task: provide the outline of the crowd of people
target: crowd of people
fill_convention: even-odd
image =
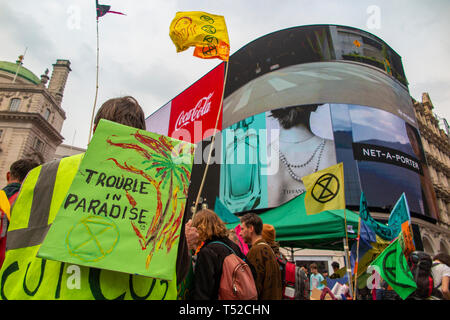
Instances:
[[[286,258],[276,240],[276,230],[272,225],[263,223],[262,219],[256,213],[248,213],[240,217],[239,231],[230,230],[215,212],[209,209],[203,209],[194,214],[189,221],[185,214],[180,235],[174,283],[179,285],[186,282],[189,274],[193,275],[185,298],[195,300],[217,300],[224,296],[226,272],[236,272],[223,266],[227,263],[234,264],[243,272],[230,274],[233,282],[232,294],[247,294],[246,297],[262,300],[304,300],[313,299],[315,290],[320,290],[321,294],[320,299],[324,299],[327,294],[334,299],[351,299],[345,282],[338,293],[327,286],[327,279],[338,279],[342,277],[339,273],[340,265],[336,262],[332,263],[333,273],[329,276],[327,270],[319,270],[318,263],[297,266]],[[54,162],[40,164],[30,159],[22,159],[13,163],[7,175],[8,184],[2,189],[9,203],[9,207],[26,208],[27,212],[23,212],[19,209],[13,210],[9,216],[2,207],[0,243],[0,268],[10,252],[25,247],[40,246],[55,216],[48,214],[62,203],[61,193],[67,192],[83,156],[77,155]],[[411,254],[410,266],[418,286],[416,297],[426,298],[433,297],[449,300],[450,256],[441,252],[432,259],[424,253]],[[147,130],[143,111],[136,99],[129,96],[107,100],[99,110],[94,121],[94,132],[100,119],[105,119],[140,129]],[[389,297],[389,287],[383,283],[373,296],[374,299],[382,299],[395,298],[395,294]],[[8,233],[9,223],[26,218],[29,223],[21,223],[28,227]],[[20,270],[31,276],[38,269]],[[31,255],[26,261],[32,263],[36,257]],[[3,267],[0,272],[1,279],[6,271]],[[360,290],[360,298],[364,297],[365,290]],[[42,224],[37,227],[32,225],[37,221]],[[429,261],[420,264],[416,261]],[[430,290],[430,278],[433,284]],[[27,254],[35,255],[36,251]],[[115,286],[113,282],[107,285]]]
[[[333,270],[330,276],[326,270],[319,271],[319,266],[316,262],[295,266],[295,283],[292,287],[294,295],[290,296],[284,294],[288,285],[287,269],[288,260],[280,250],[279,244],[275,241],[276,233],[273,225],[265,224],[257,214],[248,213],[241,217],[241,238],[250,248],[246,256],[241,252],[239,240],[233,230],[227,231],[224,223],[212,210],[204,209],[197,213],[192,224],[193,229],[198,230],[199,234],[196,253],[194,277],[191,299],[218,300],[222,273],[222,265],[225,258],[230,252],[216,242],[221,241],[233,248],[233,252],[245,261],[251,268],[258,294],[258,299],[267,300],[291,299],[298,300],[320,299],[343,300],[353,299],[346,279],[338,262],[334,261],[331,265]],[[440,253],[433,257],[421,251],[415,251],[408,257],[408,264],[417,286],[416,291],[412,293],[408,299],[436,299],[449,300],[450,256],[444,253]],[[386,282],[382,281],[380,286],[368,290],[367,286],[357,290],[356,295],[359,300],[396,300],[401,299]],[[331,281],[332,287],[328,284],[328,279],[341,280]]]

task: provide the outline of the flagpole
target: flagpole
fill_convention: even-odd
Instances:
[[[12,82],[13,83],[15,83],[17,76],[21,67],[23,63],[22,61],[24,60],[25,55],[27,51],[27,47],[26,47],[23,56],[22,54],[22,59],[20,60],[20,57],[19,59],[20,61],[19,62],[18,67],[15,74],[13,79]]]
[[[223,88],[219,110],[217,115],[216,120],[213,137],[212,138],[208,158],[201,183],[197,196],[194,207],[193,214],[191,219],[193,219],[197,211],[197,208],[200,196],[203,189],[204,184],[209,166],[213,148],[214,146],[216,133],[220,116],[222,112],[223,101],[224,93],[226,85],[228,71],[229,61],[230,60],[226,61],[226,66],[224,80]]]
[[[354,298],[353,293],[353,289],[351,273],[350,259],[349,255],[348,238],[347,225],[346,210],[348,209],[344,209],[344,213],[345,233],[344,246],[346,265],[348,277],[348,281],[350,294],[352,297],[353,300]]]
[[[351,271],[349,255],[348,238],[343,238],[345,255],[345,260],[347,272],[348,280],[350,295],[352,298],[353,300],[353,288],[351,278]],[[346,222],[345,225],[347,226]]]
[[[355,268],[355,276],[354,287],[354,291],[353,291],[355,294],[354,300],[356,300],[357,285],[358,271],[359,253],[360,234],[361,222],[361,218],[359,214],[358,224],[358,228],[357,245],[356,253]]]
[[[99,26],[98,28],[99,22],[98,15],[97,13],[96,24],[96,36],[97,40],[96,57],[96,87],[95,94],[94,103],[92,111],[90,126],[89,133],[88,144],[89,144],[91,137],[93,124],[95,111],[98,94],[98,88],[99,68]]]
[[[356,300],[357,282],[358,273],[359,255],[360,232],[361,222],[361,218],[360,213],[362,212],[359,212],[358,226],[357,243],[357,247],[355,264],[356,268],[355,269],[355,281],[354,285],[355,291],[354,289],[355,295],[354,299]],[[358,177],[359,184],[361,193],[363,192],[361,181],[361,177],[360,177],[358,161],[355,161],[356,166],[356,170]]]

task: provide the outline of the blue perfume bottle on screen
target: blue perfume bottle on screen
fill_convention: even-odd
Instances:
[[[260,140],[258,134],[258,128],[254,115],[233,125],[225,130],[224,137],[224,142],[223,165],[221,169],[221,193],[220,197],[226,207],[232,212],[240,212],[255,209],[260,204],[262,195],[260,148]]]

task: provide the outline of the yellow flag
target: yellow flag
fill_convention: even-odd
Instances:
[[[316,214],[328,210],[345,209],[344,177],[343,170],[343,163],[338,164],[316,172],[302,178],[304,184],[306,189],[305,202],[306,213],[309,215]]]
[[[210,14],[205,12],[194,11],[192,12],[178,12],[170,25],[169,35],[175,45],[178,52],[184,51],[190,47],[195,45],[194,56],[205,59],[218,58],[228,62],[230,49],[228,34],[224,16]]]
[[[8,220],[10,220],[10,203],[7,197],[5,192],[2,190],[0,190],[0,212],[2,212],[6,214]]]

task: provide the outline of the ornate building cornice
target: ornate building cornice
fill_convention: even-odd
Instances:
[[[66,117],[66,112],[59,106],[53,95],[49,92],[47,88],[40,86],[29,84],[18,84],[0,83],[0,91],[7,92],[12,92],[16,93],[16,92],[39,93],[45,96],[46,99],[51,102],[53,106],[58,112],[65,121]]]
[[[61,144],[64,139],[64,137],[49,123],[45,119],[41,114],[37,113],[20,112],[4,111],[0,111],[0,120],[11,121],[20,121],[33,123],[39,128],[43,130],[57,145]]]
[[[429,152],[425,150],[425,154],[427,159],[428,164],[429,164],[434,168],[442,172],[448,176],[450,177],[450,167],[446,164],[441,161],[435,156]]]

